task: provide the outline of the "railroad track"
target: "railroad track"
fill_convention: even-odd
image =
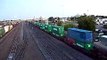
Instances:
[[[6,60],[6,59],[8,55],[9,49],[12,43],[13,39],[17,33],[17,32],[19,28],[19,25],[21,24],[19,24],[15,27],[2,38],[1,38],[0,42],[1,40],[0,45],[0,60]]]
[[[36,43],[37,45],[38,43],[38,46],[42,52],[46,59],[47,60],[92,60],[92,59],[75,50],[70,47],[69,47],[63,43],[61,42],[60,42],[54,38],[44,32],[37,29],[33,29],[31,32],[34,39]],[[30,27],[33,27],[31,24]],[[85,58],[82,58],[83,57]]]
[[[21,60],[19,59],[23,58],[24,54],[24,50],[25,50],[27,44],[25,40],[24,41],[25,35],[23,38],[23,25],[22,23],[20,27],[22,28],[18,29],[20,30],[16,32],[18,32],[14,38],[12,42],[12,44],[10,48],[9,53],[7,60]]]
[[[33,36],[32,38],[32,33],[30,32],[29,25],[30,24],[26,23],[24,25],[24,34],[26,35],[23,35],[27,37],[24,39],[28,41],[27,42],[28,45],[26,49],[26,52],[23,59],[21,60],[45,60],[44,56],[42,55],[36,43],[35,42]],[[32,28],[31,27],[31,29],[32,29]]]
[[[0,44],[1,44],[8,38],[13,36],[15,35],[13,34],[17,32],[15,31],[17,27],[18,26],[15,27],[4,35],[1,39],[0,37]],[[15,32],[13,32],[14,30]]]
[[[50,45],[53,45],[56,49],[60,48],[58,47],[59,45],[61,49],[58,49],[69,58],[75,60],[76,59],[77,60],[81,59],[81,60],[83,59],[80,57],[84,56],[84,58],[83,60],[87,60],[88,59],[84,59],[88,57],[85,57],[85,55],[81,54],[77,51],[75,51],[75,50],[70,48],[70,47],[65,45],[60,42],[57,42],[59,41],[54,38],[49,36],[51,35],[45,34],[43,34],[46,36],[47,35],[46,41],[47,39],[49,44],[50,42]],[[75,55],[80,55],[78,57]],[[43,33],[44,33],[44,32],[43,31]],[[45,38],[45,37],[44,36],[44,38]],[[63,51],[64,50],[66,51]],[[74,52],[76,53],[73,53]],[[71,56],[72,56],[72,57],[71,58]]]
[[[19,24],[16,28],[12,30],[13,31],[8,34],[10,35],[8,35],[4,38],[2,39],[4,40],[0,45],[0,60],[90,60],[92,59],[75,50],[68,46],[62,42],[59,41],[48,34],[47,34],[44,32],[38,29],[31,28],[35,26],[32,26],[31,24],[24,22],[23,22]],[[83,57],[85,58],[82,58]]]

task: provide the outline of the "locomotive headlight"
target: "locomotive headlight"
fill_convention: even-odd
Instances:
[[[88,44],[87,43],[88,47],[92,47],[90,46],[92,45]]]

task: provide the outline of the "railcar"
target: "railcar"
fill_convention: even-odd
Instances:
[[[5,33],[5,32],[4,28],[0,27],[0,37],[2,37]]]

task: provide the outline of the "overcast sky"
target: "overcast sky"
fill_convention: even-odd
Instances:
[[[74,15],[86,13],[87,14],[102,15],[107,15],[107,1],[105,0],[0,0],[0,17],[1,21],[3,19],[18,19],[33,18],[34,16],[36,17],[40,17],[40,16],[44,17],[57,16],[61,17],[64,16],[74,16]]]

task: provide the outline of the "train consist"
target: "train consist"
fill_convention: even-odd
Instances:
[[[66,34],[65,32],[67,31],[64,31],[64,27],[60,26],[59,26],[48,24],[37,22],[33,22],[33,24],[35,27],[47,32],[59,38],[63,38],[62,41],[63,41],[70,45],[76,46],[84,50],[85,51],[89,52],[92,56],[93,55],[101,56],[101,55],[105,57],[103,58],[107,58],[107,54],[103,54],[103,53],[102,54],[103,50],[101,51],[98,50],[102,50],[98,48],[97,49],[94,43],[95,42],[93,38],[93,34],[92,31],[89,31],[76,28],[68,28],[68,30]],[[107,53],[107,52],[103,52],[105,53]]]
[[[93,46],[92,43],[93,42],[92,39],[93,41],[92,36],[92,32],[91,31],[81,30],[83,29],[72,28],[68,28],[67,34],[64,33],[64,27],[60,26],[53,25],[47,24],[36,22],[35,21],[34,25],[39,28],[43,30],[51,33],[56,36],[60,38],[66,36],[66,39],[63,40],[69,44],[71,44],[76,45],[88,50],[91,50]]]

